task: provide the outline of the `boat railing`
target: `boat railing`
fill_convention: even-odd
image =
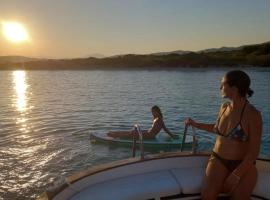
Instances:
[[[141,160],[144,160],[144,149],[143,138],[143,134],[141,130],[139,125],[137,124],[134,125],[133,138],[133,143],[132,147],[133,157],[137,156],[136,155],[136,151],[137,139],[137,135],[139,136],[140,146]]]
[[[192,153],[195,154],[197,149],[196,150],[197,146],[197,142],[196,131],[194,127],[192,126],[191,125],[192,129],[192,136],[191,134],[192,138]],[[183,135],[181,147],[180,151],[182,152],[184,149],[184,147],[186,139],[186,135],[191,135],[187,133],[188,129],[189,126],[187,125],[185,125],[184,133]]]

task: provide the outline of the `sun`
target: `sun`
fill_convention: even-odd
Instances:
[[[25,27],[20,23],[16,22],[2,22],[2,28],[4,36],[10,41],[16,43],[25,42],[29,40],[29,36],[27,31]]]

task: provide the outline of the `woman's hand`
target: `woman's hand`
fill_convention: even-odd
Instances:
[[[196,123],[193,119],[189,118],[187,118],[184,123],[186,124],[184,125],[190,126],[190,125],[194,127],[195,127]]]
[[[226,181],[225,179],[224,187],[223,185],[224,192],[231,194],[238,185],[238,184],[240,180],[240,176],[239,178],[236,174],[232,173],[227,177]]]

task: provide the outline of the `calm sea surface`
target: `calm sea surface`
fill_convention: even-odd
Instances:
[[[186,117],[192,117],[200,122],[211,123],[215,121],[220,104],[225,100],[220,98],[219,87],[221,78],[228,69],[189,69],[173,71],[49,71],[0,71],[0,191],[0,199],[35,199],[53,181],[94,165],[132,156],[130,149],[113,147],[102,145],[92,145],[89,141],[89,132],[106,132],[110,130],[129,130],[136,122],[144,129],[148,129],[151,125],[152,118],[150,108],[154,105],[160,106],[167,126],[172,132],[179,133],[183,132],[184,127],[183,122]],[[252,80],[251,88],[255,91],[254,95],[250,100],[262,113],[264,124],[261,149],[261,154],[270,155],[270,69],[254,68],[244,69],[250,76]],[[199,150],[211,150],[215,136],[201,131],[197,131],[199,139]]]

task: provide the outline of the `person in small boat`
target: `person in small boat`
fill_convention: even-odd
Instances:
[[[185,124],[213,133],[217,135],[214,147],[206,168],[202,192],[202,199],[207,200],[217,199],[218,194],[224,192],[230,194],[230,198],[234,200],[244,200],[249,199],[256,184],[257,176],[257,171],[255,163],[260,150],[260,145],[262,130],[262,119],[261,114],[247,99],[247,97],[251,97],[253,92],[250,88],[250,78],[244,71],[238,70],[228,71],[222,79],[220,88],[222,97],[231,99],[229,101],[221,105],[216,123],[210,124],[200,123],[190,118],[185,120]]]
[[[143,138],[146,139],[152,139],[163,129],[169,136],[173,138],[177,138],[178,136],[178,135],[171,133],[167,127],[166,126],[163,120],[163,116],[161,111],[159,107],[157,106],[153,106],[151,109],[153,117],[153,122],[152,127],[148,130],[142,130]],[[110,132],[107,134],[108,136],[116,138],[116,137],[123,138],[133,138],[134,133],[138,139],[138,136],[139,138],[138,132],[134,130],[129,130],[131,131],[122,131]]]

